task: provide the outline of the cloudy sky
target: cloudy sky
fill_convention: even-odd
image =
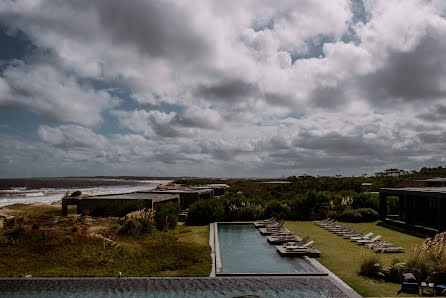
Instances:
[[[287,1],[251,0],[223,1],[187,0],[84,0],[1,0],[0,5],[0,177],[89,175],[231,176],[270,177],[306,174],[319,175],[360,175],[394,167],[408,170],[428,166],[445,165],[446,158],[446,0],[293,0]]]

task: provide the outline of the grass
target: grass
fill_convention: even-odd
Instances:
[[[0,277],[19,277],[28,274],[35,276],[116,276],[120,270],[124,276],[209,276],[212,263],[207,235],[209,227],[187,227],[179,226],[175,229],[167,232],[157,232],[141,237],[123,236],[117,233],[119,221],[115,219],[99,218],[95,219],[54,217],[27,217],[26,229],[24,233],[15,237],[7,236],[12,227],[4,227],[0,232]],[[31,228],[36,222],[40,223],[38,229]],[[113,240],[106,242],[103,237]],[[73,227],[78,227],[77,231],[73,231]]]
[[[296,221],[294,222],[286,222],[285,227],[294,232],[301,237],[310,236],[315,241],[314,245],[321,251],[321,256],[317,260],[349,285],[362,296],[397,296],[397,292],[401,288],[399,284],[382,281],[360,276],[359,272],[363,256],[370,255],[375,253],[364,247],[358,245],[332,233],[318,226],[312,222],[304,221]],[[411,248],[415,245],[420,245],[423,239],[405,234],[379,226],[375,223],[352,223],[351,225],[358,229],[373,232],[377,235],[383,235],[382,239],[386,241],[406,248],[406,252],[399,254],[380,254],[379,256],[382,266],[390,266],[394,258],[405,261],[409,259]],[[406,294],[399,294],[398,296],[406,296]]]
[[[60,205],[52,205],[37,203],[32,204],[17,204],[9,205],[0,209],[0,214],[3,208],[7,210],[7,215],[18,216],[24,215],[37,216],[60,216],[62,211]],[[68,206],[68,214],[74,214],[77,206]]]
[[[209,225],[204,225],[206,226],[191,226],[183,227],[185,226],[180,226],[175,230],[172,232],[176,234],[177,238],[178,236],[178,241],[188,243],[195,243],[205,245],[209,245]]]

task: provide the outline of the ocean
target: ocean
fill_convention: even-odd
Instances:
[[[51,183],[51,179],[47,179],[44,183],[45,187],[32,187],[32,189],[25,186],[20,186],[10,187],[7,189],[0,190],[0,207],[15,204],[43,203],[48,204],[61,200],[67,193],[71,193],[75,191],[80,191],[84,194],[95,195],[121,193],[125,193],[155,189],[158,185],[172,182],[169,180],[132,180],[97,178],[92,178],[89,180],[83,178],[82,182],[89,181],[93,182],[91,186],[86,183],[79,183],[79,178],[64,178],[64,187],[60,187],[59,183],[60,179],[54,181],[54,187],[48,187]],[[75,187],[81,185],[81,187]]]

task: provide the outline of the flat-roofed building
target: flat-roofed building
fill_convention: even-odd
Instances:
[[[190,187],[193,189],[213,189],[214,193],[214,196],[221,196],[225,194],[226,189],[227,189],[230,187],[226,184],[206,184],[206,185]]]
[[[214,190],[209,188],[200,189],[198,188],[181,188],[177,189],[161,189],[151,190],[150,193],[167,194],[172,194],[179,195],[181,205],[183,209],[187,208],[193,203],[199,200],[210,199],[214,198]]]
[[[418,232],[429,234],[434,234],[446,230],[446,187],[403,187],[399,188],[382,188],[379,190],[380,202],[380,218],[387,223],[409,229]],[[387,197],[396,195],[399,199],[399,214],[393,215],[387,215]],[[409,182],[418,185],[423,182],[426,185],[436,185],[433,183],[444,183],[446,180],[440,179],[424,179],[425,181],[418,180]]]
[[[88,215],[97,208],[103,206],[106,204],[115,204],[142,201],[144,201],[144,205],[150,208],[156,208],[162,204],[172,201],[180,203],[180,197],[178,194],[141,192],[132,192],[134,193],[113,194],[90,196],[68,197],[64,197],[62,200],[62,215],[66,216],[68,213],[68,206],[73,205],[77,206],[77,213]]]

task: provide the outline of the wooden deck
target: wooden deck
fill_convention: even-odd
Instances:
[[[314,257],[318,257],[320,256],[320,252],[318,249],[310,247],[308,248],[297,249],[287,250],[286,247],[285,247],[281,245],[276,246],[276,247],[280,255],[285,256],[297,256],[301,257],[303,256]]]
[[[266,227],[267,223],[265,223],[255,222],[254,225],[256,228],[262,228]]]

